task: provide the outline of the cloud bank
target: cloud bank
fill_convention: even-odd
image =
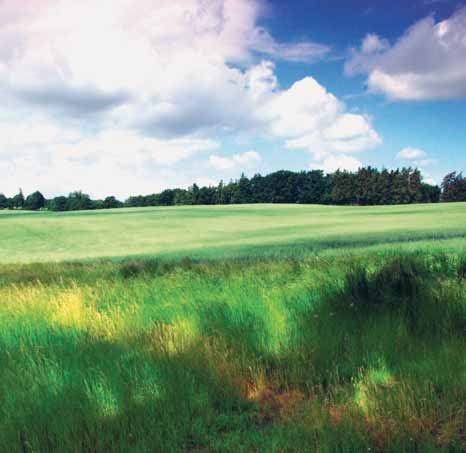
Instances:
[[[229,170],[238,168],[241,169],[249,169],[254,167],[261,159],[260,154],[255,151],[248,151],[246,152],[232,155],[231,157],[227,157],[213,154],[209,156],[209,165],[214,168],[220,170]]]
[[[218,153],[227,137],[237,135],[281,142],[284,149],[307,151],[314,161],[324,163],[325,159],[338,159],[345,164],[355,165],[346,155],[375,148],[382,142],[367,116],[348,112],[344,104],[310,76],[300,80],[287,89],[280,87],[274,62],[280,60],[311,63],[325,57],[330,50],[326,45],[310,41],[280,42],[258,23],[264,12],[262,2],[250,0],[102,0],[22,0],[3,0],[0,4],[0,164],[5,175],[0,190],[12,194],[21,185],[25,191],[40,189],[50,196],[67,190],[82,189],[97,197],[112,193],[123,197],[132,193],[156,191],[169,186],[189,184],[193,177],[214,179],[217,174],[201,175],[181,170],[184,161],[195,158],[203,159],[214,172],[258,163],[257,155],[234,149],[232,156]],[[373,39],[364,46],[369,53],[381,51],[381,46]]]
[[[466,8],[462,8],[446,20],[436,22],[432,16],[419,21],[409,28],[397,42],[390,46],[388,41],[374,34],[367,35],[359,49],[352,49],[350,58],[345,65],[346,75],[367,74],[367,84],[369,91],[383,94],[392,100],[409,101],[459,99],[466,99]]]

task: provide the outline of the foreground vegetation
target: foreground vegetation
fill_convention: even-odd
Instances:
[[[0,450],[9,452],[56,451],[290,451],[432,451],[436,450],[461,451],[465,444],[465,409],[466,255],[425,252],[398,253],[388,251],[326,257],[259,258],[206,261],[181,261],[145,260],[113,262],[0,266],[0,396]]]
[[[218,451],[461,451],[465,448],[466,352],[466,211],[464,203],[386,207],[276,206],[239,206],[127,209],[60,214],[13,212],[0,213],[0,289],[0,452],[83,451],[89,452]]]

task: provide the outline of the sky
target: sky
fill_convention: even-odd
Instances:
[[[0,191],[11,196],[21,188],[25,194],[39,189],[47,198],[80,189],[96,198],[114,194],[123,200],[130,195],[155,193],[167,188],[214,184],[239,177],[283,169],[296,170],[322,169],[327,172],[370,166],[393,168],[407,166],[420,167],[428,183],[439,183],[450,170],[466,171],[466,1],[450,0],[11,0],[0,0]]]

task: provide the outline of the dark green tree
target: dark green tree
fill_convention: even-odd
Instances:
[[[251,199],[251,191],[249,179],[243,173],[235,186],[233,193],[232,199],[232,203],[240,204],[249,203]]]
[[[313,170],[303,174],[302,183],[300,184],[297,202],[299,203],[312,204],[317,204],[324,203],[326,191],[327,191],[327,184],[326,179],[322,170]]]
[[[199,189],[198,185],[194,183],[189,189],[189,190],[191,193],[192,204],[195,205],[199,204]]]
[[[115,196],[107,196],[103,201],[103,208],[106,209],[110,209],[119,208],[123,206],[123,204],[121,201],[117,200]]]
[[[442,182],[442,202],[453,202],[466,201],[466,180],[461,173],[451,172],[445,176]]]
[[[332,185],[331,198],[333,203],[339,205],[349,205],[356,204],[357,200],[356,195],[356,183],[357,179],[356,174],[350,173],[351,172],[337,170],[332,176]]]
[[[374,204],[379,205],[388,205],[392,204],[392,196],[393,174],[388,171],[385,167],[381,172],[379,172],[374,183],[375,184],[374,191]]]
[[[411,169],[405,168],[400,169],[402,170],[396,170],[392,175],[392,200],[393,204],[409,204],[411,201],[411,194],[409,184]]]
[[[65,211],[67,210],[68,198],[64,196],[58,196],[48,201],[47,206],[49,210],[58,212]]]
[[[72,211],[93,209],[92,202],[89,195],[85,194],[80,191],[76,191],[69,194],[67,202],[67,210]]]
[[[7,197],[4,194],[0,193],[0,209],[5,209],[9,207],[9,201]]]
[[[15,209],[19,209],[23,208],[25,201],[22,189],[20,189],[18,194],[14,196],[11,200],[11,203],[10,207]]]
[[[31,210],[38,210],[44,208],[46,204],[46,200],[42,193],[38,191],[36,191],[28,196],[25,201],[24,204],[24,209]]]

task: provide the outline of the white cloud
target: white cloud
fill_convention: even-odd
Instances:
[[[416,165],[421,166],[430,166],[435,165],[439,162],[438,159],[432,158],[424,158],[426,159],[422,159],[415,163]]]
[[[321,159],[329,153],[348,153],[364,151],[374,149],[382,143],[382,139],[373,128],[369,119],[365,116],[346,112],[345,105],[310,76],[293,84],[288,90],[278,93],[258,111],[269,120],[270,131],[274,136],[286,138],[286,147],[290,149],[302,149],[311,153],[315,159]]]
[[[312,42],[306,41],[294,43],[280,43],[273,39],[265,29],[261,28],[255,28],[250,41],[253,49],[274,58],[295,62],[312,62],[322,58],[329,52],[330,48],[324,45]]]
[[[214,154],[209,156],[209,165],[214,168],[218,170],[228,170],[236,168],[241,168],[241,169],[254,167],[261,159],[260,154],[254,151],[249,151],[241,154],[235,154],[230,157],[226,157]]]
[[[368,33],[362,42],[361,49],[362,53],[367,55],[382,51],[387,49],[389,46],[388,40],[382,39],[377,35],[372,33]]]
[[[420,149],[416,148],[415,148],[408,147],[404,148],[398,152],[396,157],[399,159],[410,160],[414,160],[426,157],[427,153],[424,151]]]
[[[244,109],[237,110],[234,106],[245,105],[244,74],[228,63],[233,62],[249,63],[257,52],[276,58],[304,61],[311,60],[322,54],[325,47],[311,42],[291,43],[279,43],[264,29],[255,25],[261,13],[261,2],[246,0],[206,0],[160,1],[140,0],[136,6],[133,0],[101,0],[97,3],[93,0],[43,0],[34,7],[15,0],[5,0],[0,6],[0,85],[17,99],[32,105],[49,108],[72,115],[83,115],[112,110],[118,113],[118,107],[123,106],[124,119],[144,123],[146,127],[162,124],[156,129],[167,128],[168,133],[190,132],[217,119],[217,123],[227,126],[244,114]],[[200,106],[210,103],[210,115],[202,115]]]
[[[362,162],[352,156],[344,155],[330,155],[325,158],[322,162],[316,163],[312,163],[310,166],[311,169],[315,168],[324,170],[324,172],[328,173],[332,173],[338,170],[345,170],[354,172],[363,166]]]
[[[424,150],[410,147],[406,147],[401,150],[397,153],[396,158],[402,161],[409,162],[410,165],[414,165],[418,167],[422,167],[434,165],[438,163],[438,160],[430,157],[428,155]]]
[[[391,48],[387,42],[374,35],[369,35],[364,39],[360,50],[352,49],[351,57],[345,66],[345,72],[349,75],[360,73],[364,73],[368,75],[367,83],[369,91],[384,94],[391,99],[400,100],[457,99],[466,98],[466,21],[466,7],[459,10],[449,18],[440,22],[436,22],[433,17],[428,17],[418,22],[408,29],[404,34]]]
[[[147,189],[151,191],[184,182],[179,172],[172,173],[176,164],[205,152],[213,152],[220,148],[223,136],[232,133],[283,140],[286,148],[308,150],[317,161],[335,154],[357,152],[375,148],[382,142],[368,117],[347,112],[345,105],[310,76],[285,89],[280,88],[272,59],[311,62],[323,57],[329,48],[311,41],[279,42],[258,23],[263,13],[261,0],[98,0],[48,0],[34,1],[0,0],[0,165],[5,176],[0,190],[12,193],[21,185],[25,191],[41,188],[48,196],[80,188],[100,197],[106,192],[126,195]],[[253,151],[226,157],[215,152],[210,160],[213,169],[258,165],[260,156]],[[371,48],[381,47],[373,40]]]
[[[278,88],[278,81],[274,71],[276,66],[270,61],[262,61],[261,63],[249,69],[246,74],[246,85],[251,94],[252,98],[255,100],[260,100],[263,96],[268,97]]]
[[[71,157],[74,153],[84,157],[87,154],[92,155],[97,152],[100,160],[108,159],[114,161],[122,163],[141,163],[146,162],[150,164],[158,164],[166,166],[172,165],[180,161],[188,158],[200,152],[214,150],[218,148],[219,144],[209,139],[183,138],[166,140],[148,137],[142,137],[136,133],[117,130],[107,130],[99,135],[88,140],[83,141],[75,148],[71,146],[67,155]]]
[[[42,120],[42,123],[30,123],[19,125],[3,124],[0,130],[0,171],[2,171],[2,184],[0,190],[11,195],[17,191],[20,185],[26,193],[39,189],[49,196],[73,190],[83,190],[98,198],[110,193],[123,197],[140,192],[152,192],[177,183],[186,184],[193,181],[184,181],[179,174],[168,179],[159,175],[173,174],[169,167],[179,162],[200,153],[218,150],[219,144],[214,140],[189,137],[174,139],[162,139],[142,136],[133,131],[107,129],[95,134],[84,137],[72,129],[60,130]]]

